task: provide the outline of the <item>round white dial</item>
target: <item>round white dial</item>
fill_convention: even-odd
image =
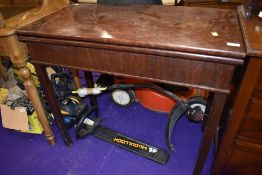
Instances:
[[[198,103],[200,104],[195,103],[197,104],[193,104],[189,106],[192,108],[193,108],[197,106],[199,106],[202,112],[204,113],[206,108],[206,105],[202,104]]]
[[[122,90],[117,90],[113,91],[111,95],[112,95],[113,100],[120,105],[127,105],[129,104],[131,100],[129,95],[126,91]]]

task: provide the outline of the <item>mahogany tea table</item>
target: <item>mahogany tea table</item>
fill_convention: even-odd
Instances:
[[[170,84],[204,89],[209,91],[210,106],[206,112],[208,118],[201,143],[198,157],[193,174],[200,174],[204,164],[211,144],[215,135],[220,117],[227,97],[230,93],[233,86],[232,79],[236,69],[243,65],[246,55],[236,11],[232,10],[191,7],[174,6],[142,5],[118,6],[81,4],[69,6],[21,28],[17,31],[18,39],[26,43],[33,62],[38,72],[40,80],[43,86],[56,118],[63,124],[56,99],[45,70],[45,65],[54,65],[104,73],[120,76],[131,77]],[[67,138],[71,138],[66,130],[61,134]]]

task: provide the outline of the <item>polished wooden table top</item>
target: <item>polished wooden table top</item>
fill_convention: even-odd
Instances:
[[[243,38],[245,39],[245,43],[247,51],[248,56],[255,56],[262,57],[262,18],[260,18],[256,15],[260,12],[257,11],[256,10],[250,19],[246,19],[245,15],[244,14],[244,8],[243,6],[239,6],[238,8],[238,12],[241,25],[243,34]]]
[[[125,6],[96,5],[81,4],[78,6],[70,6],[22,28],[17,32],[21,36],[29,36],[79,41],[91,42],[122,45],[145,48],[201,54],[234,58],[241,58],[245,57],[245,50],[236,12],[231,10],[200,8],[181,7],[135,5]]]

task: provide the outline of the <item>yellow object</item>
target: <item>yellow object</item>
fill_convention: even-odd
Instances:
[[[70,98],[69,96],[70,99],[78,103],[79,105],[80,101],[79,100],[71,96]],[[62,110],[60,111],[62,115],[69,115],[70,113]]]
[[[38,119],[36,112],[35,113],[34,111],[32,115],[28,115],[29,129],[26,131],[20,131],[22,132],[36,134],[41,134],[43,133],[43,129]]]
[[[4,104],[4,103],[6,100],[8,96],[8,89],[4,88],[0,88],[0,104]]]
[[[27,63],[27,66],[30,70],[32,74],[32,79],[37,87],[40,87],[40,83],[38,79],[34,65],[30,63]],[[16,80],[22,83],[23,83],[22,79],[20,78],[18,74],[18,70],[15,68],[13,68],[14,74],[16,78]],[[50,80],[51,73],[52,74],[56,73],[54,69],[50,67],[47,67],[46,70],[48,74]]]
[[[70,99],[78,103],[80,103],[79,100],[74,97],[70,96],[72,97],[69,97]]]
[[[32,74],[32,79],[37,87],[41,86],[40,85],[38,78],[36,73],[35,68],[31,63],[27,63],[27,65],[26,65],[30,70]],[[20,78],[18,74],[18,70],[15,68],[13,68],[14,74],[16,78],[16,80],[22,83],[23,82],[21,78]]]
[[[51,74],[55,74],[56,73],[54,69],[50,67],[47,67],[46,69],[49,79],[51,79]]]
[[[65,111],[62,111],[61,109],[61,114],[64,115],[69,115],[69,113]]]

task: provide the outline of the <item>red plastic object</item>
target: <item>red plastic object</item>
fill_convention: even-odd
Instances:
[[[151,110],[161,112],[167,113],[171,111],[176,102],[175,100],[165,96],[157,92],[150,89],[136,89],[135,91],[136,101],[140,102],[143,106]],[[206,91],[194,88],[192,88],[185,92],[172,92],[174,93],[181,98],[185,100],[195,96],[200,96],[207,97],[208,93]],[[116,79],[115,77],[115,83],[120,84],[125,84],[123,83],[130,84],[154,84],[154,83],[147,81],[137,79],[127,78],[121,78],[117,77]]]
[[[145,107],[151,110],[161,112],[170,112],[172,108],[175,104],[175,100],[171,99],[156,92],[148,89],[138,89],[140,90],[135,90],[136,99]]]

